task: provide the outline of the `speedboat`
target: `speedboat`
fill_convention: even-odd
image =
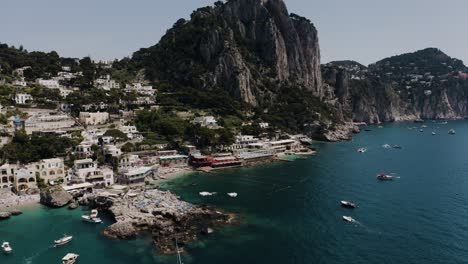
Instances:
[[[234,198],[237,197],[238,194],[234,192],[230,193],[227,193],[227,195]]]
[[[89,215],[82,215],[82,219],[87,222],[94,223],[102,223],[102,220],[96,216],[98,216],[98,211],[95,209],[93,209]]]
[[[211,196],[215,194],[216,193],[204,192],[200,192],[199,195],[204,196]]]
[[[360,153],[364,153],[368,150],[365,148],[360,148],[356,151]]]
[[[79,256],[79,255],[73,253],[69,253],[65,255],[62,259],[62,264],[74,264]]]
[[[341,201],[341,206],[346,208],[350,208],[352,209],[357,208],[357,205],[351,202],[347,201]]]
[[[1,248],[2,246],[2,250],[6,253],[11,253],[13,250],[10,245],[9,242],[3,242]]]
[[[55,246],[59,246],[69,243],[72,239],[73,237],[72,236],[64,235],[63,237],[57,240],[54,240],[54,242]]]
[[[377,175],[377,179],[382,180],[380,181],[393,180],[394,178],[394,177],[390,175],[388,175],[384,173],[381,173]]]
[[[448,133],[448,134],[453,135],[457,134],[455,133],[457,132],[453,129],[450,129]]]
[[[342,217],[344,221],[350,222],[354,222],[355,220],[350,216],[344,216]]]

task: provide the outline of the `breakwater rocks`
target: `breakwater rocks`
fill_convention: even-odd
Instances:
[[[110,210],[117,222],[104,230],[103,234],[111,238],[124,239],[130,239],[135,237],[139,232],[146,231],[151,233],[154,242],[160,253],[165,254],[172,254],[176,252],[174,239],[177,238],[180,247],[195,240],[201,235],[206,234],[206,230],[215,230],[225,225],[234,221],[235,217],[234,215],[221,212],[207,206],[199,206],[188,203],[181,200],[175,195],[167,191],[151,190],[135,194],[129,194],[119,197],[108,197],[101,195],[86,197],[90,205],[99,205],[98,208]]]
[[[61,186],[57,186],[55,187],[51,187],[44,189],[43,188],[40,192],[40,203],[49,207],[55,208],[59,208],[64,206],[68,204],[73,198],[70,194],[65,191]]]

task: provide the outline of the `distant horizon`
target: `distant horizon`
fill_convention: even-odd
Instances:
[[[63,57],[80,58],[90,56],[94,61],[120,59],[131,56],[136,50],[157,44],[166,31],[180,18],[189,18],[194,9],[214,4],[215,0],[195,0],[188,2],[181,0],[174,0],[169,3],[156,0],[140,0],[135,3],[131,3],[124,0],[104,0],[97,3],[91,0],[83,0],[78,3],[55,0],[47,0],[46,4],[31,0],[4,2],[4,14],[0,19],[0,23],[6,26],[0,42],[17,47],[21,45],[28,51],[56,52]],[[463,15],[463,10],[468,10],[468,2],[461,0],[448,0],[444,3],[434,0],[425,1],[423,5],[402,0],[396,0],[389,3],[376,3],[372,0],[365,0],[351,3],[335,0],[313,3],[303,0],[284,0],[290,13],[295,13],[311,20],[318,29],[322,64],[334,61],[353,60],[366,66],[388,57],[409,53],[432,47],[439,49],[451,57],[468,62],[468,38],[464,33],[464,25],[468,25],[468,16]]]

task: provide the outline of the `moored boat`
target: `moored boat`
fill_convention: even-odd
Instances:
[[[368,150],[365,148],[360,148],[356,151],[360,153],[364,153]]]
[[[87,222],[94,223],[102,223],[102,221],[98,216],[98,211],[95,209],[93,209],[89,215],[82,215],[82,219]]]
[[[355,220],[350,216],[344,216],[342,217],[344,221],[350,222],[354,222]]]
[[[393,180],[394,178],[394,177],[390,175],[388,175],[384,173],[381,173],[377,175],[377,179],[382,180],[380,181]]]
[[[457,132],[453,129],[450,129],[448,133],[448,134],[453,135],[457,134],[455,133]]]
[[[1,248],[2,246],[2,250],[6,253],[11,253],[13,250],[9,243],[10,242],[3,242]]]
[[[392,148],[397,149],[401,149],[403,148],[399,145],[393,145]]]
[[[57,240],[54,240],[54,242],[55,246],[59,246],[69,243],[73,238],[72,236],[64,235],[63,237]]]
[[[62,259],[62,264],[74,264],[79,256],[79,255],[73,253],[69,253],[65,255]]]
[[[346,208],[350,208],[352,209],[357,208],[357,205],[356,204],[349,201],[341,201],[341,206]]]
[[[227,193],[227,195],[234,198],[237,197],[238,194],[234,192],[230,193]]]

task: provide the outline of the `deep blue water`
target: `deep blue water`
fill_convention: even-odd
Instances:
[[[205,174],[195,174],[175,180],[163,186],[179,194],[183,199],[196,203],[208,203],[239,214],[243,224],[228,227],[187,247],[188,254],[182,257],[184,263],[408,263],[468,263],[468,143],[468,121],[451,121],[447,126],[429,122],[424,132],[406,129],[411,123],[387,124],[382,129],[371,127],[372,131],[357,135],[352,142],[330,143],[316,143],[319,155],[307,159]],[[0,223],[0,238],[11,242],[16,252],[9,256],[0,255],[0,263],[33,263],[44,264],[57,263],[64,254],[71,251],[81,255],[79,263],[176,263],[176,258],[156,256],[148,236],[132,241],[117,241],[106,239],[98,233],[105,225],[95,226],[82,223],[79,219],[81,211],[53,210],[38,207],[28,210],[22,215]],[[64,233],[69,233],[77,237],[71,244],[59,249],[50,248],[51,241]],[[387,172],[399,177],[392,182],[380,182],[375,178],[378,172]],[[338,202],[343,199],[352,200],[359,204],[359,208],[352,210],[341,208]],[[340,218],[344,215],[351,215],[358,223],[346,223]],[[202,197],[197,194],[201,191],[218,192],[216,196]],[[401,145],[403,149],[384,149],[382,144]],[[367,147],[368,151],[362,155],[355,151],[360,147]],[[227,197],[226,192],[238,192],[238,198]],[[446,133],[452,127],[458,132],[453,137]],[[432,136],[430,131],[436,131],[438,135]],[[190,186],[194,181],[199,185]]]

